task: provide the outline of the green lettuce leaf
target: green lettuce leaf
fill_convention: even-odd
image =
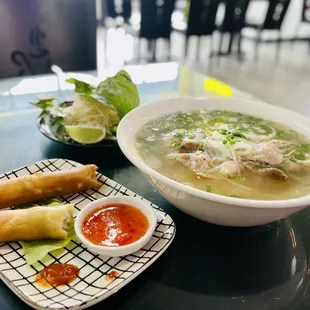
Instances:
[[[94,90],[94,87],[87,83],[76,79],[74,78],[70,78],[65,81],[71,84],[75,85],[75,92],[79,93],[88,94],[92,94]]]
[[[73,218],[68,225],[68,230],[67,238],[63,240],[47,240],[25,241],[19,241],[23,248],[24,257],[28,265],[32,265],[38,261],[43,259],[48,253],[57,250],[62,249],[68,245],[75,235],[74,224]]]
[[[75,237],[74,222],[74,218],[68,223],[67,234],[67,238],[63,240],[46,240],[24,241],[20,241],[24,253],[24,257],[28,265],[32,265],[38,261],[43,259],[48,253],[57,250],[62,249],[68,245],[71,240]],[[48,207],[55,206],[64,204],[60,200],[53,198],[51,199],[47,199],[43,200],[33,203],[24,204],[14,208],[15,209],[22,209],[34,207],[39,206],[44,206]]]
[[[41,206],[45,206],[49,207],[53,206],[62,205],[63,203],[62,201],[56,198],[48,198],[32,203],[27,203],[12,207],[15,209],[25,209],[33,207]]]
[[[126,114],[138,106],[139,106],[139,94],[136,85],[132,81],[130,75],[124,70],[120,70],[115,76],[108,78],[99,84],[96,89],[96,93],[100,96],[105,98],[109,104],[113,105],[117,110],[121,119],[125,114]]]

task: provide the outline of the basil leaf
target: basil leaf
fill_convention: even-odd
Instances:
[[[71,84],[75,85],[75,92],[79,93],[88,94],[92,94],[95,88],[89,84],[85,82],[78,80],[74,78],[70,78],[65,81]]]
[[[51,131],[57,139],[61,141],[65,141],[65,133],[66,133],[64,125],[64,121],[62,117],[56,117],[50,116],[49,121],[49,127]]]
[[[96,93],[101,96],[105,98],[109,104],[113,105],[117,110],[121,118],[139,105],[139,96],[138,91],[136,85],[132,81],[130,75],[124,70],[120,70],[115,76],[108,78],[99,84],[96,89]]]
[[[56,99],[52,97],[47,99],[42,99],[37,102],[29,102],[33,105],[44,110],[46,110],[54,105],[54,100]]]

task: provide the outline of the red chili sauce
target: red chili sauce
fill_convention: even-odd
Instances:
[[[113,281],[118,275],[118,272],[116,271],[112,271],[108,273],[105,277],[105,279],[109,281]]]
[[[147,217],[141,211],[136,208],[126,204],[109,204],[95,210],[87,216],[82,226],[82,231],[85,237],[91,242],[96,245],[111,246],[111,247],[127,245],[136,241],[142,237],[147,231],[149,227],[149,222]]]
[[[70,264],[51,264],[45,268],[38,274],[35,277],[36,283],[40,284],[41,286],[48,287],[54,286],[65,285],[70,283],[76,279],[79,273],[79,269],[75,266]]]

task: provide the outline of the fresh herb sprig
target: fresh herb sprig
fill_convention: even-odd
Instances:
[[[218,132],[225,137],[225,140],[223,140],[223,144],[229,144],[230,146],[235,145],[237,141],[241,138],[247,140],[248,140],[246,136],[241,133],[237,131],[229,131],[225,129],[220,129]]]

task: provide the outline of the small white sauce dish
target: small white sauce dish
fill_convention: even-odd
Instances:
[[[153,208],[142,200],[137,198],[125,196],[115,196],[98,199],[89,204],[80,211],[75,221],[75,231],[78,237],[83,244],[92,252],[100,255],[113,257],[124,256],[131,254],[137,251],[143,247],[151,238],[155,230],[157,223],[157,216]],[[132,243],[122,246],[106,246],[98,245],[94,244],[87,239],[84,235],[82,231],[82,226],[84,222],[88,215],[97,209],[111,204],[124,204],[129,205],[138,209],[148,218],[149,224],[148,230],[146,232],[141,238]]]

